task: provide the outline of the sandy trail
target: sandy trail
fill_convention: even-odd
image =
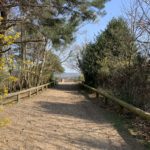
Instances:
[[[114,128],[112,124],[107,121],[103,110],[88,100],[81,94],[79,93],[75,84],[69,83],[60,85],[57,89],[49,89],[40,94],[29,99],[24,100],[17,104],[10,107],[6,107],[2,113],[0,113],[0,117],[7,117],[11,119],[11,123],[7,126],[0,129],[0,150],[132,150],[134,149],[139,150],[143,149],[130,137],[125,138]]]

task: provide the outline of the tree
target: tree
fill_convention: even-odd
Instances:
[[[106,30],[97,37],[95,42],[86,46],[83,51],[79,60],[79,66],[83,73],[85,78],[85,82],[94,86],[100,86],[107,89],[111,90],[115,94],[125,100],[144,109],[146,109],[149,105],[149,81],[149,61],[145,55],[139,53],[140,50],[137,43],[135,35],[132,31],[128,26],[128,25],[123,19],[119,18],[120,19],[115,19],[111,20],[106,29]]]
[[[120,19],[114,19],[108,24],[107,28],[103,33],[98,36],[94,44],[89,44],[86,48],[85,52],[83,52],[82,60],[83,60],[81,67],[85,65],[87,67],[82,67],[84,70],[85,68],[88,73],[89,74],[93,74],[92,76],[98,77],[95,79],[93,79],[95,84],[98,83],[98,80],[102,80],[99,82],[103,83],[103,80],[107,80],[102,78],[105,76],[110,76],[111,73],[116,69],[132,65],[133,60],[137,50],[135,45],[134,43],[134,39],[133,35],[131,35],[129,28],[128,28],[126,23],[123,19],[119,18]]]
[[[78,58],[79,63],[79,67],[84,75],[85,80],[85,84],[86,83],[90,85],[95,85],[96,87],[98,70],[99,65],[97,63],[97,56],[98,56],[97,54],[98,50],[96,46],[96,44],[89,43],[91,44],[88,44],[84,47],[82,52],[81,54],[81,58]]]
[[[84,48],[79,61],[79,65],[84,75],[86,83],[96,86],[100,86],[110,90],[122,98],[135,105],[141,106],[144,110],[148,102],[148,100],[149,80],[148,82],[149,74],[148,67],[150,62],[144,63],[142,62],[146,62],[146,58],[139,53],[137,45],[135,41],[135,37],[133,33],[129,28],[126,22],[121,18],[117,19],[112,19],[108,25],[105,31],[99,35],[94,43],[88,45]]]
[[[126,8],[124,12],[125,16],[124,17],[127,22],[130,29],[132,33],[135,37],[134,40],[136,44],[138,49],[138,53],[133,71],[132,82],[130,83],[134,84],[134,89],[132,86],[132,88],[134,91],[131,90],[134,95],[133,97],[132,95],[132,99],[136,99],[134,101],[134,103],[138,103],[139,106],[145,106],[142,108],[147,109],[149,109],[150,107],[150,100],[149,102],[150,96],[149,92],[150,88],[150,84],[149,80],[150,72],[150,60],[149,62],[150,55],[150,51],[149,47],[150,43],[150,30],[149,26],[150,18],[150,1],[148,0],[147,1],[143,0],[131,0],[128,7],[125,5]]]
[[[150,17],[150,1],[140,0],[133,0],[129,2],[129,6],[123,6],[126,8],[124,12],[124,17],[127,22],[130,29],[132,33],[135,37],[135,41],[138,47],[138,51],[144,55],[146,56],[144,57],[149,57],[150,53],[149,47],[150,39],[150,31],[149,27]]]
[[[76,27],[80,24],[85,21],[93,20],[102,12],[100,11],[104,8],[104,4],[109,0],[97,0],[87,1],[81,0],[83,1],[76,0],[72,1],[64,0],[58,1],[60,0],[54,1],[46,0],[42,1],[34,0],[27,1],[21,0],[19,1],[15,0],[9,1],[5,0],[1,0],[1,5],[2,9],[1,14],[5,14],[5,21],[4,26],[6,26],[8,22],[8,17],[7,19],[8,14],[13,10],[10,9],[15,8],[17,8],[19,14],[16,18],[15,14],[13,18],[15,22],[16,21],[22,22],[24,26],[28,26],[28,28],[32,33],[31,29],[37,31],[37,29],[43,34],[49,38],[55,43],[70,42],[73,38],[72,34],[76,29]],[[14,25],[14,22],[12,21],[11,25]]]
[[[101,12],[104,7],[104,4],[109,0],[98,0],[86,1],[72,0],[74,1],[63,0],[59,1],[59,0],[54,1],[48,0],[38,1],[40,0],[10,0],[0,0],[0,14],[4,20],[1,20],[0,29],[0,34],[9,37],[16,33],[20,32],[20,38],[16,40],[9,44],[9,46],[2,42],[2,38],[0,38],[0,57],[5,58],[13,55],[14,61],[16,67],[12,67],[8,71],[8,73],[18,78],[17,83],[9,83],[9,89],[14,91],[38,85],[44,82],[48,81],[48,76],[54,72],[61,71],[63,70],[61,66],[60,60],[53,54],[51,50],[55,48],[59,49],[74,40],[73,33],[77,30],[79,25],[86,21],[94,21]],[[8,62],[5,66],[10,66]],[[55,67],[52,65],[55,64]]]

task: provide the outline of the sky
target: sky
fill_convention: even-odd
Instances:
[[[106,6],[104,10],[106,11],[106,15],[100,18],[97,22],[93,23],[89,23],[85,25],[77,31],[76,35],[76,39],[73,45],[75,44],[83,46],[82,45],[86,42],[94,41],[94,40],[96,36],[97,35],[107,27],[107,25],[112,18],[116,17],[116,18],[122,15],[123,15],[123,2],[128,1],[126,0],[111,0],[111,1],[106,3]],[[68,65],[63,65],[65,69],[65,72],[69,73],[76,72],[76,71],[68,67]]]

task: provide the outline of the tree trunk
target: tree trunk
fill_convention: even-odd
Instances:
[[[43,72],[44,67],[46,59],[46,50],[47,40],[45,40],[45,44],[44,48],[43,59],[39,73],[37,84],[37,86],[41,84],[41,79]]]

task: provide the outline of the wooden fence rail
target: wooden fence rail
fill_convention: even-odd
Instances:
[[[85,86],[84,87],[89,89],[95,92],[96,92],[97,97],[100,95],[104,96],[104,97],[108,99],[106,100],[110,100],[113,101],[117,103],[122,107],[127,109],[131,112],[135,114],[144,119],[149,120],[150,120],[150,113],[148,112],[146,112],[130,104],[129,104],[122,100],[117,98],[111,94],[100,88],[101,89],[96,89],[85,84],[81,83],[81,85]]]
[[[20,92],[11,93],[4,97],[3,100],[0,101],[0,105],[5,105],[9,103],[15,102],[15,101],[19,102],[19,100],[23,98],[30,97],[35,94],[37,94],[40,92],[38,91],[43,91],[43,90],[48,88],[48,86],[52,84],[52,83],[53,82],[49,83],[35,87],[25,90],[19,91]]]

